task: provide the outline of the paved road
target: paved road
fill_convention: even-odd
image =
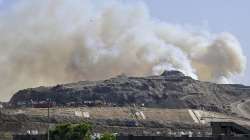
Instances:
[[[232,113],[233,112],[237,114],[242,117],[250,119],[250,112],[248,112],[248,111],[244,109],[244,106],[248,105],[245,103],[249,103],[250,101],[250,99],[246,99],[245,101],[238,101],[231,104]]]

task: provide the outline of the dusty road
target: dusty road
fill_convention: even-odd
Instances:
[[[247,100],[243,100],[232,103],[231,106],[232,112],[236,113],[237,114],[242,117],[249,119],[250,119],[250,112],[247,110],[245,109],[248,108],[250,101],[250,99],[245,99]]]

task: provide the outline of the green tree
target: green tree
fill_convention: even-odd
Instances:
[[[60,124],[62,125],[57,125],[54,130],[51,130],[50,132],[50,136],[52,140],[67,140],[71,137],[73,130],[72,132],[72,128],[71,124]]]
[[[58,125],[52,130],[50,132],[51,135],[50,136],[51,140],[84,140],[89,140],[92,128],[90,124],[86,123],[82,123],[80,124],[75,125],[71,124],[64,124]]]
[[[80,123],[82,124],[76,125],[74,126],[73,129],[72,137],[71,138],[75,140],[82,140],[84,137],[84,140],[90,140],[91,138],[90,139],[92,129],[91,125],[87,123]]]
[[[113,135],[109,133],[105,133],[101,136],[100,140],[116,140],[116,137]]]

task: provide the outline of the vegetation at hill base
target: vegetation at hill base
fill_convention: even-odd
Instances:
[[[71,123],[57,125],[55,128],[50,130],[50,139],[53,140],[91,140],[92,129],[92,125],[89,123],[83,122],[79,124],[69,124]],[[116,140],[116,137],[113,135],[109,133],[104,133],[106,134],[101,135],[100,138],[96,138],[96,140]]]

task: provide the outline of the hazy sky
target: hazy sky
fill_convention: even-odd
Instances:
[[[236,36],[240,42],[242,46],[244,54],[247,56],[247,69],[244,76],[242,76],[238,82],[242,82],[242,83],[250,85],[250,63],[248,59],[250,58],[250,6],[250,0],[141,0],[145,2],[149,9],[152,16],[160,20],[166,21],[172,23],[188,25],[200,27],[215,33],[224,32],[229,32]],[[132,2],[135,0],[128,0]]]
[[[153,17],[159,20],[166,21],[170,23],[174,23],[179,24],[188,25],[207,30],[213,33],[229,32],[236,36],[240,42],[242,46],[243,51],[247,58],[250,58],[250,48],[249,50],[250,42],[250,27],[249,29],[250,21],[250,1],[248,0],[201,0],[155,0],[142,0],[147,6],[152,16]],[[249,60],[247,63],[247,68],[244,76],[236,78],[238,82],[250,85],[250,71]],[[16,0],[0,0],[0,9],[4,9]],[[127,2],[132,3],[136,0],[121,0]]]

